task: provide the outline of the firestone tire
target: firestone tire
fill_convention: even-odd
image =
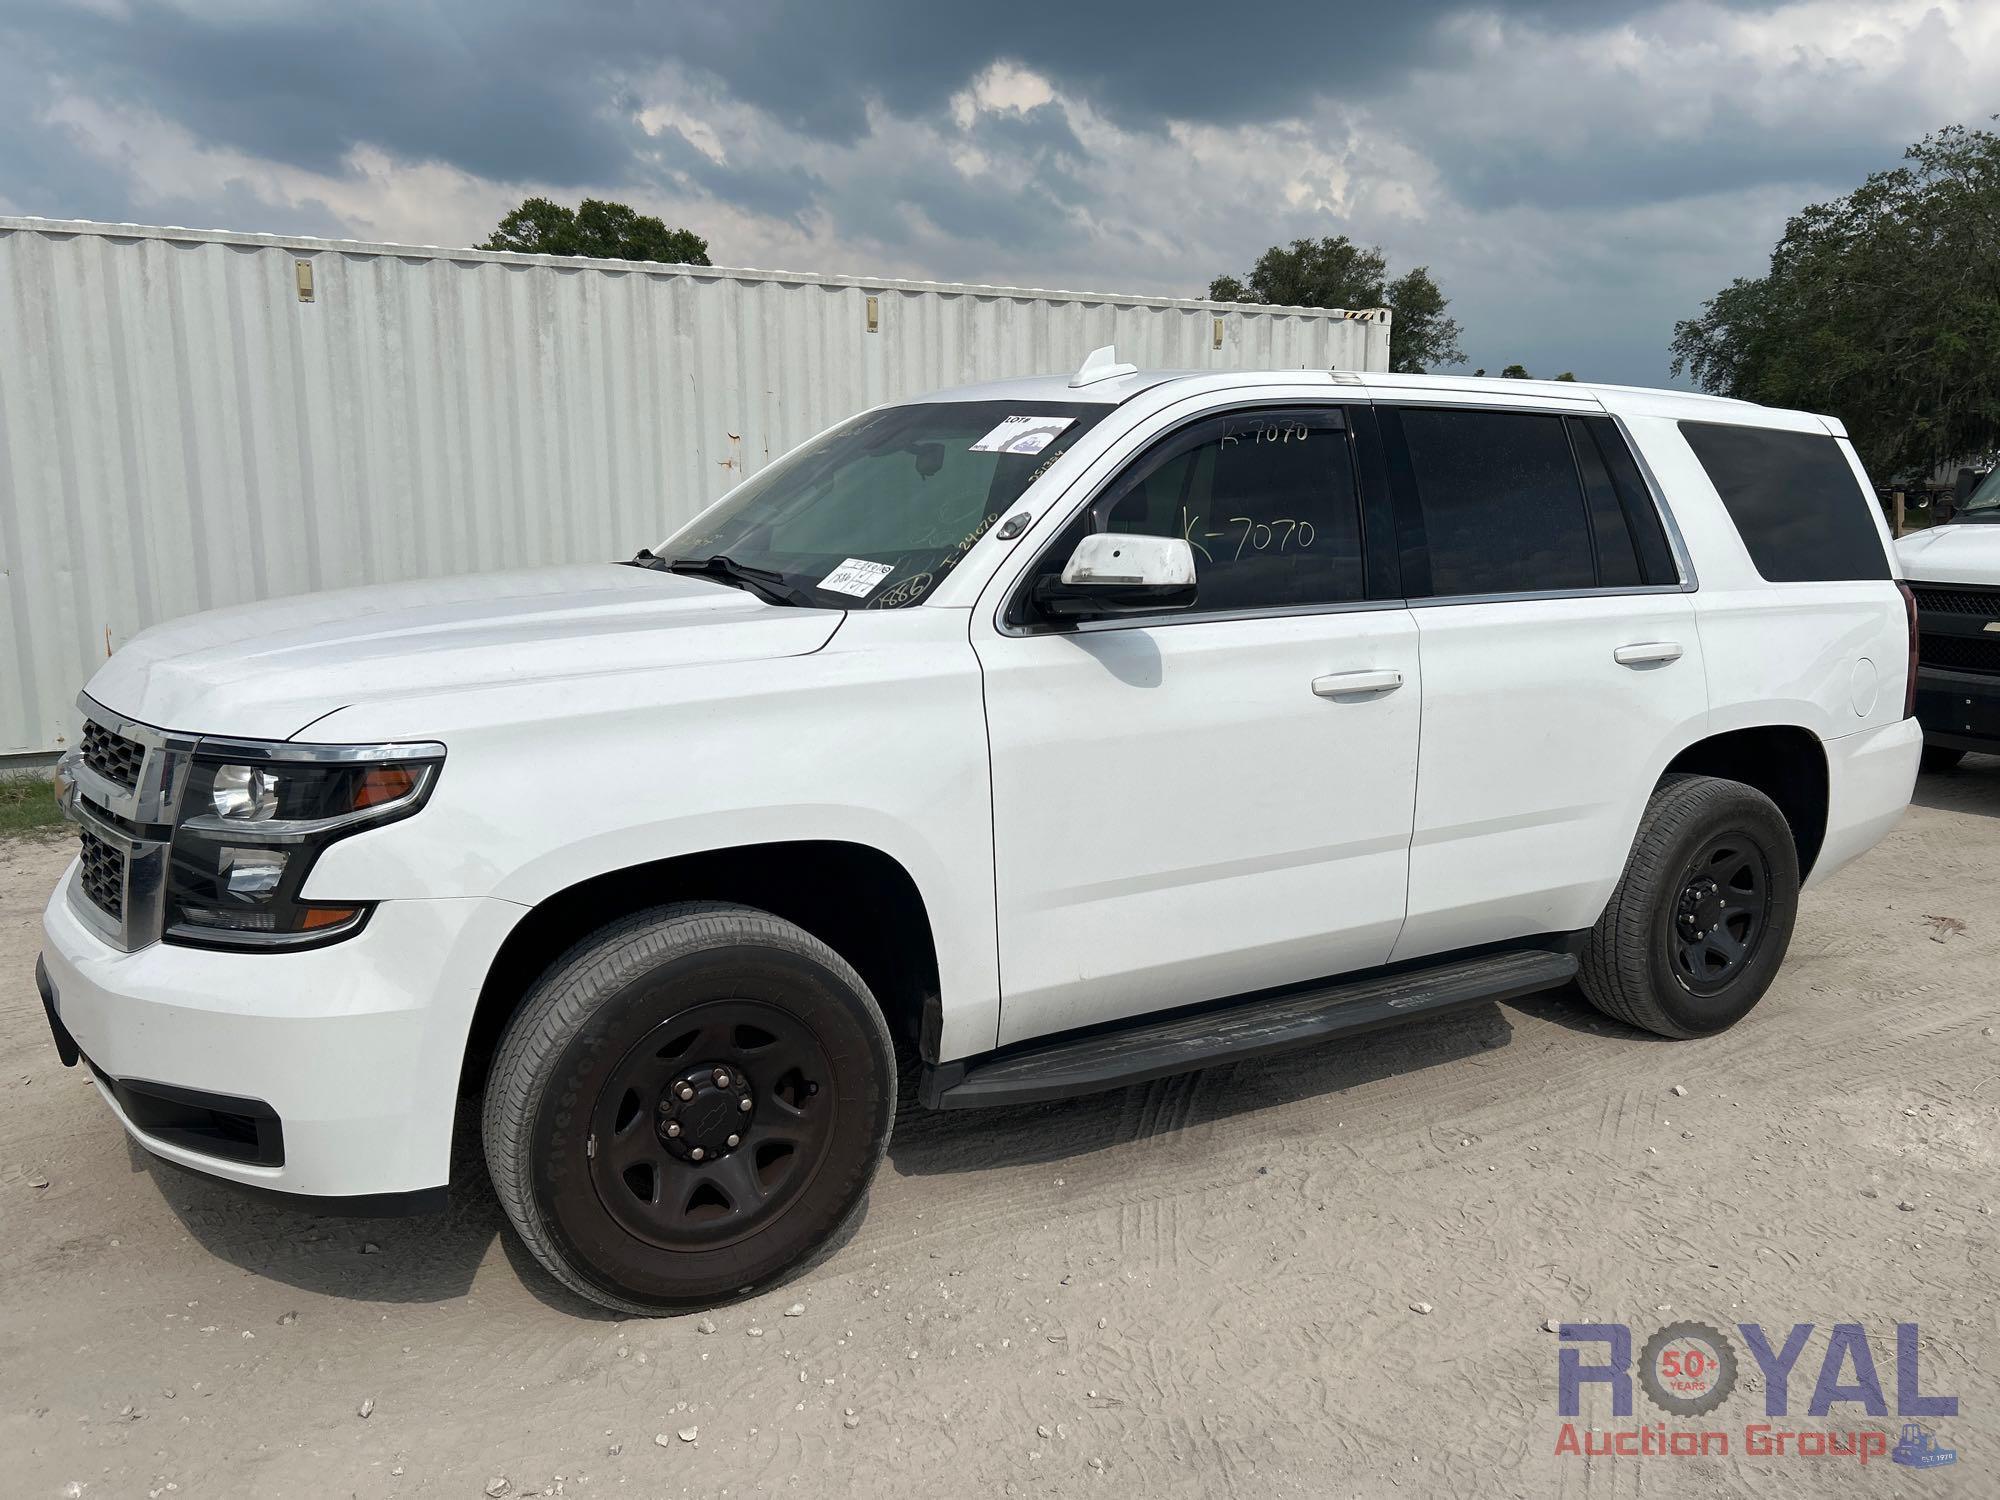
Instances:
[[[887,1144],[896,1104],[896,1070],[889,1032],[867,985],[837,953],[795,925],[751,908],[689,902],[642,912],[594,932],[555,963],[531,989],[507,1028],[485,1086],[482,1125],[489,1170],[502,1208],[532,1254],[557,1280],[580,1296],[619,1313],[645,1316],[698,1308],[757,1290],[802,1267],[835,1239],[860,1208]]]
[[[1595,1006],[1615,1018],[1666,1037],[1689,1038],[1718,1033],[1739,1021],[1763,996],[1783,959],[1795,921],[1800,881],[1796,847],[1788,822],[1770,798],[1742,783],[1703,776],[1674,775],[1664,778],[1649,801],[1622,878],[1584,947],[1578,983]]]

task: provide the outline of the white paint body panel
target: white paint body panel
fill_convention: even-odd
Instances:
[[[2000,522],[1976,522],[1943,525],[1903,537],[1896,544],[1896,552],[1907,578],[1930,582],[2000,586]]]
[[[1703,737],[1709,705],[1692,595],[1674,592],[1424,606],[1414,609],[1424,666],[1423,732],[1410,863],[1408,920],[1393,955],[1397,961],[1533,933],[1575,931],[1593,924],[1615,885],[1651,789],[1674,752]],[[1613,660],[1617,648],[1642,643],[1678,644],[1680,658],[1627,667]]]
[[[444,742],[448,758],[420,815],[336,842],[313,869],[306,897],[381,903],[361,936],[293,956],[108,947],[73,917],[67,877],[45,917],[49,963],[77,1038],[107,1070],[268,1100],[287,1120],[284,1169],[192,1160],[201,1170],[307,1193],[396,1192],[443,1181],[459,1060],[478,987],[519,916],[580,881],[682,853],[809,840],[861,843],[899,863],[919,891],[937,943],[942,1062],[1048,1032],[1478,943],[1590,925],[1617,877],[1660,768],[1705,733],[1764,724],[1806,728],[1827,752],[1830,815],[1816,880],[1881,837],[1908,801],[1921,736],[1901,715],[1905,625],[1892,583],[1772,586],[1761,581],[1674,421],[1687,416],[1812,428],[1817,419],[1668,394],[1529,384],[1383,381],[1377,397],[1610,413],[1624,424],[1668,505],[1691,588],[1493,602],[1435,602],[1095,627],[1069,635],[1011,635],[998,620],[1008,589],[1093,490],[1161,432],[1231,404],[1370,400],[1352,378],[1294,373],[1112,378],[1088,390],[1120,403],[1020,498],[1031,524],[1008,543],[989,531],[918,608],[845,613],[774,608],[714,583],[601,565],[321,596],[204,616],[145,635],[91,681],[109,710],[182,733],[293,735],[321,743]],[[1621,666],[1618,648],[1678,646],[1672,658]],[[1366,694],[1321,691],[1344,673],[1370,673]],[[1062,400],[1062,376],[1004,389]]]
[[[844,618],[839,611],[774,608],[733,587],[644,569],[603,563],[377,586],[269,601],[202,614],[144,631],[93,676],[87,690],[97,702],[142,704],[155,727],[242,738],[291,738],[337,707],[500,687],[547,687],[559,694],[582,678],[648,672],[678,666],[727,664],[812,652],[824,645]]]
[[[1001,1042],[1383,963],[1402,923],[1421,694],[1416,629],[1407,609],[1184,623],[1019,638],[981,632],[992,764],[1003,1005]],[[1374,669],[1401,670],[1403,688],[1329,700],[1312,687],[1323,675]]]

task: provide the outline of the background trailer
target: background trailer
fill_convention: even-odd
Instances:
[[[806,436],[865,406],[971,380],[1072,369],[1089,349],[1109,342],[1140,367],[1387,368],[1388,314],[599,260],[0,217],[0,758],[56,752],[75,734],[75,693],[108,653],[144,626],[199,610],[305,591],[450,573],[632,555]]]

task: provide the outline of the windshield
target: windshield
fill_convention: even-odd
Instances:
[[[861,415],[823,435],[737,488],[720,503],[655,549],[668,564],[696,564],[721,556],[742,570],[759,570],[815,606],[839,608],[898,608],[918,603],[1006,513],[1033,480],[1111,409],[1100,403],[999,401],[921,403],[896,406]]]
[[[2000,468],[1996,468],[1979,483],[1951,518],[1956,521],[2000,521]]]

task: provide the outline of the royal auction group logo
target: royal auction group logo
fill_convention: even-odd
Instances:
[[[1875,1344],[1860,1323],[1833,1323],[1818,1361],[1804,1415],[1824,1425],[1792,1425],[1793,1377],[1808,1374],[1816,1324],[1795,1324],[1780,1340],[1757,1323],[1737,1323],[1734,1337],[1703,1321],[1676,1321],[1659,1328],[1638,1345],[1630,1325],[1605,1323],[1559,1325],[1557,1454],[1590,1457],[1776,1457],[1868,1463],[1881,1459],[1920,1470],[1956,1463],[1957,1450],[1941,1445],[1925,1420],[1958,1416],[1958,1398],[1922,1390],[1919,1324],[1899,1322],[1881,1348],[1892,1351],[1894,1414],[1902,1422],[1893,1437],[1886,1425],[1861,1424],[1856,1418],[1888,1419],[1892,1410]],[[1740,1426],[1708,1420],[1734,1396],[1745,1369],[1737,1348],[1739,1339],[1748,1363],[1762,1378],[1763,1421],[1743,1421]],[[1614,1427],[1579,1426],[1585,1390],[1605,1386],[1614,1420],[1635,1416],[1635,1389],[1669,1419]]]

